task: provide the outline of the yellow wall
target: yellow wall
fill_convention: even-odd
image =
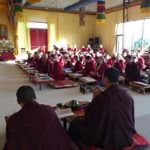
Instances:
[[[123,14],[122,10],[118,10],[120,11],[116,11],[111,13],[106,14],[106,22],[105,24],[97,25],[96,26],[95,33],[96,31],[96,36],[100,37],[101,40],[108,53],[113,54],[114,50],[115,52],[115,48],[114,46],[116,42],[116,24],[121,23],[122,21],[122,17],[123,19],[122,14]],[[133,20],[137,20],[150,17],[150,13],[142,13],[140,7],[140,5],[138,5],[130,7],[128,13],[129,17],[129,21]]]
[[[58,12],[41,11],[37,10],[31,10],[25,9],[24,12],[24,18],[29,21],[42,22],[48,22],[49,26],[48,32],[49,38],[48,45],[49,43],[49,49],[53,47],[51,46],[55,43],[60,43],[65,42],[71,46],[74,46],[74,44],[77,44],[78,47],[81,47],[84,43],[84,45],[87,44],[89,38],[91,37],[95,37],[95,15],[86,15],[85,22],[86,22],[84,27],[79,26],[79,14],[64,13]]]
[[[8,33],[8,38],[13,44],[14,46],[14,33],[13,28],[10,24],[9,22],[7,13],[8,9],[6,4],[5,3],[1,3],[0,1],[0,24],[4,24],[7,25]]]

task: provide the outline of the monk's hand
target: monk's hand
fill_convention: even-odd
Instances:
[[[93,99],[102,92],[100,88],[99,87],[95,87],[93,90]]]

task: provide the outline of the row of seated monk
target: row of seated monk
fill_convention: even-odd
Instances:
[[[18,104],[21,106],[21,110],[10,116],[7,121],[6,132],[6,142],[5,146],[3,150],[139,150],[138,147],[141,150],[143,150],[149,146],[149,143],[143,136],[139,135],[135,128],[134,107],[134,101],[130,95],[123,89],[118,85],[118,80],[120,75],[118,69],[110,67],[104,72],[102,80],[105,87],[105,91],[101,91],[98,87],[93,90],[93,98],[85,109],[84,117],[74,119],[70,124],[69,129],[65,130],[61,124],[59,120],[52,107],[48,105],[40,104],[36,101],[36,95],[32,87],[28,86],[20,86],[16,93],[17,99]]]
[[[130,55],[124,55],[124,51],[122,55],[114,56],[110,57],[109,55],[105,53],[104,49],[100,48],[99,52],[87,51],[81,52],[83,51],[77,51],[75,54],[73,50],[70,54],[70,51],[67,52],[62,54],[58,49],[54,49],[52,52],[44,53],[35,52],[34,55],[28,54],[28,56],[27,65],[33,67],[39,71],[39,73],[46,73],[52,78],[56,80],[63,80],[64,76],[64,68],[71,68],[72,72],[77,73],[82,73],[84,77],[85,76],[88,76],[94,78],[99,81],[102,79],[102,75],[106,69],[110,67],[114,67],[118,69],[120,73],[120,75],[124,76],[126,79],[127,83],[131,81],[141,81],[144,77],[140,74],[142,69],[144,71],[148,69],[149,69],[149,64],[145,64],[143,56],[137,57]]]

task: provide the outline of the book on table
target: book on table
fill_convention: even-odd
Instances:
[[[61,109],[55,110],[55,112],[60,120],[61,119],[68,117],[76,115],[72,112],[71,108],[64,108],[66,109]]]

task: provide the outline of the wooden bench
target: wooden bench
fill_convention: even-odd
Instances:
[[[133,89],[138,90],[143,92],[144,95],[146,92],[150,92],[150,85],[149,84],[141,83],[143,82],[132,81],[134,82],[130,82],[129,84]]]

